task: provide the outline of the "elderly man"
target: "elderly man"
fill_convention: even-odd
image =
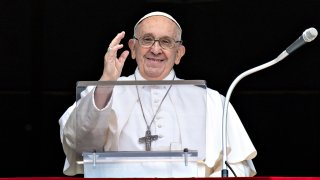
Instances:
[[[122,93],[116,88],[107,88],[98,86],[94,88],[87,88],[82,94],[78,109],[80,117],[76,117],[76,103],[67,110],[59,120],[61,140],[66,157],[64,172],[67,175],[83,174],[83,167],[75,162],[81,159],[81,152],[94,150],[101,151],[135,151],[170,150],[173,142],[177,142],[181,144],[192,144],[196,147],[206,144],[205,151],[199,147],[207,171],[202,176],[221,176],[221,132],[224,97],[214,90],[207,88],[207,107],[200,109],[206,113],[205,125],[182,118],[177,112],[184,96],[178,96],[176,91],[167,86],[159,91],[160,103],[154,105],[147,102],[146,98],[140,97],[151,92],[136,88],[130,94]],[[125,32],[120,32],[111,42],[104,58],[104,68],[100,81],[135,80],[178,80],[173,67],[179,64],[186,51],[181,39],[182,33],[181,26],[173,17],[166,13],[157,11],[147,14],[138,21],[134,28],[134,37],[128,41],[131,54],[131,58],[136,60],[137,68],[132,76],[125,77],[121,76],[122,69],[129,54],[128,50],[123,51],[118,57],[117,52],[124,47],[121,41],[125,37]],[[228,113],[228,161],[238,176],[253,176],[257,173],[251,160],[256,156],[256,151],[233,107],[230,105]],[[159,126],[155,125],[160,115],[165,113],[164,120],[166,126],[162,127],[163,137],[156,136],[155,140],[158,144],[146,144],[141,137],[154,134]],[[205,142],[194,140],[192,132],[188,137],[181,135],[185,128],[194,128],[195,132],[206,132]],[[84,139],[77,145],[76,134]],[[197,108],[197,99],[188,107]],[[194,93],[200,90],[193,89]],[[187,112],[188,108],[182,110]]]

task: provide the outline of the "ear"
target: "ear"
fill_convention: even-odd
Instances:
[[[185,46],[183,45],[179,45],[178,49],[177,50],[176,58],[175,63],[177,65],[180,63],[181,59],[184,55],[186,50],[185,51]]]
[[[128,45],[130,49],[131,53],[131,58],[134,59],[135,59],[135,55],[136,57],[135,52],[135,47],[134,49],[135,45],[135,41],[136,43],[135,39],[131,39],[128,41]]]

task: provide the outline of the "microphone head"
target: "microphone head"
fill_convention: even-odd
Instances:
[[[310,42],[312,41],[317,37],[318,33],[316,29],[312,27],[313,28],[310,28],[304,31],[302,35],[303,38],[305,42]]]

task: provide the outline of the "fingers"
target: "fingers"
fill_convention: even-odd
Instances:
[[[114,39],[113,39],[109,45],[110,48],[112,48],[117,45],[119,45],[121,41],[124,37],[125,36],[125,32],[123,31],[119,33],[118,33]]]
[[[108,49],[107,53],[110,58],[116,58],[117,54],[117,51],[122,48],[123,48],[123,44],[119,44],[117,45],[116,45],[112,47],[108,47]]]
[[[124,38],[125,34],[125,32],[123,31],[119,33],[118,33],[114,39],[113,39],[109,45],[106,55],[107,57],[112,58],[118,58],[116,57],[117,55],[117,51],[123,47],[123,44],[120,44],[121,40]]]
[[[123,51],[119,57],[118,56],[117,54],[118,50],[122,49],[124,46],[123,44],[120,44],[121,40],[124,38],[125,32],[123,31],[119,33],[118,33],[114,39],[113,39],[109,45],[108,50],[105,55],[104,58],[104,67],[103,74],[101,78],[101,80],[116,80],[121,75],[122,69],[124,65],[125,61],[129,54],[129,51],[127,50]]]
[[[128,56],[129,55],[129,51],[127,50],[123,52],[122,53],[119,58],[118,57],[119,62],[123,64]]]

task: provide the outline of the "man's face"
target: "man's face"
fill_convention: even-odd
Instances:
[[[158,41],[157,41],[150,47],[144,47],[139,44],[137,40],[131,39],[129,42],[129,46],[131,50],[131,54],[132,58],[136,60],[140,72],[143,77],[148,80],[162,80],[168,75],[175,64],[179,64],[181,58],[184,54],[185,50],[184,46],[176,42],[174,47],[170,49],[169,48],[165,49],[161,47]],[[140,23],[137,28],[136,35],[135,33],[136,38],[140,38],[148,36],[158,40],[160,38],[167,37],[171,38],[175,41],[179,41],[178,36],[178,28],[176,24],[168,18],[161,16],[154,16],[147,18]]]

